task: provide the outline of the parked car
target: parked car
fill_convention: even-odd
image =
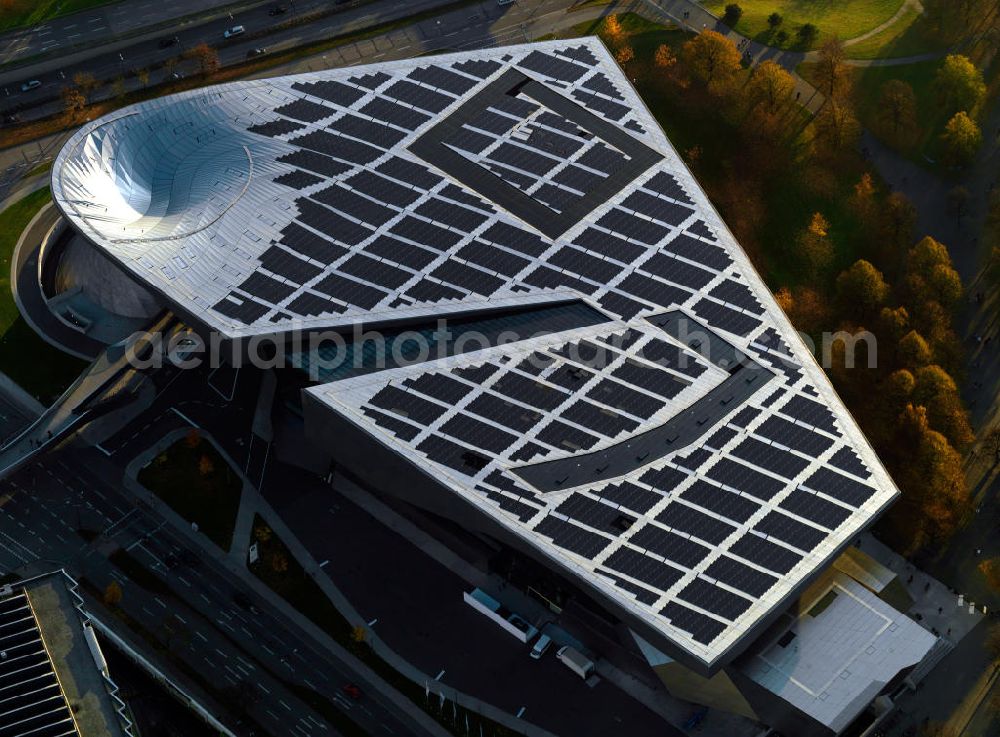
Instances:
[[[21,92],[27,92],[38,88],[43,84],[38,80],[29,80],[31,81],[24,82],[21,86]]]
[[[159,48],[164,49],[169,48],[176,45],[180,43],[179,37],[175,36],[168,38],[164,38],[159,41]]]
[[[263,47],[257,47],[247,52],[247,58],[263,55],[267,53],[267,49]]]
[[[352,683],[347,683],[342,688],[342,692],[353,700],[360,700],[362,693],[361,689],[356,685]]]
[[[245,33],[245,27],[242,25],[237,25],[227,29],[224,33],[224,39],[229,39],[241,35]]]
[[[539,636],[530,652],[530,657],[537,660],[543,656],[552,644],[551,638],[545,634]]]
[[[276,16],[281,15],[287,12],[287,7],[283,5],[278,5],[270,8],[268,12],[269,16]]]

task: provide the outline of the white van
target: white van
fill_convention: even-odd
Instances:
[[[585,680],[589,678],[594,672],[595,668],[594,663],[573,647],[569,646],[563,646],[557,650],[556,654],[558,659],[575,673]]]
[[[550,647],[552,642],[551,638],[547,634],[542,634],[536,641],[530,653],[531,658],[536,659],[540,659]]]

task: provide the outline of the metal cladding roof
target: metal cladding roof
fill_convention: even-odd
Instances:
[[[61,151],[53,171],[53,194],[66,216],[95,243],[189,314],[231,338],[367,322],[399,322],[469,313],[490,314],[581,299],[601,315],[532,338],[343,378],[308,391],[520,537],[563,571],[581,577],[671,641],[690,660],[711,669],[727,659],[899,492],[727,228],[602,44],[590,38],[476,51],[215,87],[139,104],[82,128]]]

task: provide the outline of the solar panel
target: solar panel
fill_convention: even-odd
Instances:
[[[786,574],[802,559],[801,555],[752,533],[747,532],[728,549],[730,553],[776,573]]]
[[[650,590],[636,584],[606,569],[598,568],[597,573],[606,576],[612,580],[616,586],[635,596],[636,600],[647,605],[651,605],[658,599],[660,595]]]
[[[451,284],[459,286],[466,290],[486,296],[490,296],[503,286],[503,281],[496,276],[453,260],[447,260],[431,272],[431,276]]]
[[[731,279],[726,279],[711,290],[710,295],[735,306],[757,314],[763,314],[763,308],[759,302],[753,295],[748,287]]]
[[[351,169],[348,164],[310,150],[298,150],[278,158],[277,162],[290,164],[316,173],[326,177],[335,177]]]
[[[488,393],[482,393],[470,402],[467,408],[469,411],[504,425],[521,433],[525,433],[535,427],[543,416],[538,412],[510,402]]]
[[[537,439],[559,450],[570,451],[587,450],[598,442],[598,438],[582,430],[576,428],[558,420],[552,420],[536,434]]]
[[[546,76],[568,82],[576,81],[588,71],[586,67],[537,51],[532,51],[519,62],[520,66]]]
[[[397,211],[366,198],[339,183],[334,184],[318,192],[312,193],[311,198],[366,224],[376,227],[381,226],[399,214]]]
[[[668,242],[661,245],[661,250],[670,252],[719,271],[724,270],[733,262],[723,248],[702,241],[691,237],[685,233],[681,233]]]
[[[306,172],[295,170],[297,171],[288,172],[275,178],[273,182],[295,189],[302,189],[320,183],[322,179]]]
[[[706,570],[704,574],[756,597],[761,597],[778,582],[779,578],[754,568],[728,556],[724,555],[717,558]]]
[[[442,432],[475,447],[482,448],[494,454],[501,454],[518,440],[517,436],[503,431],[496,427],[464,414],[456,414],[444,423],[441,428]]]
[[[561,514],[587,526],[609,534],[615,536],[629,529],[635,521],[634,517],[615,508],[592,499],[576,491],[559,505],[555,511]]]
[[[710,552],[709,548],[685,537],[650,524],[646,524],[629,538],[629,542],[637,547],[649,550],[664,558],[675,562],[687,568],[695,568]]]
[[[696,578],[678,593],[678,597],[700,608],[728,619],[734,621],[751,606],[752,601],[722,588],[700,578]]]
[[[334,80],[321,80],[314,82],[297,82],[292,84],[293,89],[327,100],[343,107],[347,107],[363,97],[365,93],[358,89]]]
[[[779,512],[771,511],[756,524],[753,529],[770,537],[776,538],[806,552],[810,552],[827,537],[827,533]]]
[[[713,480],[737,490],[766,501],[786,487],[784,482],[728,458],[720,458],[718,462],[708,470],[708,477]]]
[[[285,135],[303,129],[304,125],[283,119],[280,119],[269,122],[251,126],[247,128],[248,132],[271,137],[276,137]]]
[[[600,381],[585,394],[593,400],[644,419],[648,419],[666,404],[660,399],[635,390],[619,382],[606,378]]]
[[[422,270],[436,258],[437,254],[415,245],[384,235],[380,235],[365,247],[365,252],[411,268],[415,270]]]
[[[809,465],[809,461],[786,451],[760,441],[752,437],[747,437],[732,450],[732,454],[757,466],[789,479],[793,478]]]
[[[741,336],[748,335],[761,325],[760,320],[729,308],[703,297],[693,306],[693,310],[708,323],[713,326]]]
[[[851,514],[851,510],[839,505],[835,504],[816,494],[808,492],[801,488],[795,488],[778,506],[795,514],[832,530],[837,529]]]
[[[481,241],[477,240],[462,247],[455,255],[459,258],[511,278],[526,268],[531,262],[526,259]]]
[[[326,276],[313,286],[317,290],[348,303],[366,309],[372,309],[386,296],[386,292],[376,288],[333,273]]]
[[[277,245],[273,245],[260,256],[260,264],[265,269],[297,283],[302,284],[314,277],[320,272],[320,268]]]
[[[611,438],[615,437],[624,432],[630,432],[638,428],[638,423],[632,420],[607,409],[603,409],[592,403],[581,399],[577,400],[561,413],[563,418]]]
[[[446,405],[452,406],[458,403],[471,391],[472,387],[443,373],[426,373],[413,378],[409,378],[403,381],[404,386],[430,397],[438,400]]]
[[[715,278],[715,274],[663,253],[656,253],[642,264],[641,268],[646,271],[676,284],[695,290],[701,290]]]
[[[861,483],[850,477],[835,472],[825,467],[821,467],[801,484],[809,489],[820,492],[855,507],[861,506],[865,502],[874,494],[874,489]]]
[[[411,419],[422,426],[430,425],[444,413],[446,408],[425,399],[412,392],[407,392],[390,384],[385,387],[373,396],[369,403],[375,407],[388,411],[407,419]]]
[[[362,410],[365,415],[372,418],[377,425],[386,429],[393,433],[394,436],[406,441],[411,441],[419,434],[420,429],[396,417],[391,416],[368,407],[363,407]]]
[[[303,99],[299,99],[277,108],[276,107],[275,112],[293,119],[310,123],[314,123],[322,119],[336,114],[337,110]]]
[[[426,278],[407,289],[406,295],[419,302],[437,302],[443,300],[454,300],[466,298],[467,294],[432,280]]]
[[[462,95],[474,87],[478,82],[463,75],[452,72],[439,66],[426,66],[417,68],[409,74],[409,78],[444,90],[455,95]]]
[[[644,489],[626,481],[616,484],[610,484],[595,492],[601,497],[639,513],[646,513],[662,499],[660,495],[654,492]]]
[[[413,83],[406,80],[399,80],[379,93],[388,97],[393,98],[422,109],[434,113],[441,113],[453,102],[455,98]]]
[[[386,150],[390,149],[406,137],[406,133],[390,126],[378,120],[371,120],[347,113],[329,124],[328,128],[345,134],[354,138],[358,138]]]
[[[609,545],[611,540],[548,514],[540,523],[535,526],[534,531],[539,534],[551,538],[554,544],[588,559],[593,559]]]
[[[704,644],[709,644],[719,636],[726,627],[723,623],[686,607],[676,602],[670,602],[659,612],[669,620],[672,625],[690,634],[695,641]]]
[[[828,408],[817,402],[800,395],[794,395],[779,409],[782,413],[799,420],[806,424],[826,431],[839,437],[840,433],[838,429],[833,415]]]
[[[683,575],[681,571],[669,564],[623,546],[615,551],[604,561],[604,565],[611,569],[627,575],[637,580],[647,583],[661,591],[665,591],[675,584]]]
[[[867,479],[872,475],[868,469],[853,450],[848,446],[843,446],[832,455],[828,462],[838,468],[862,479]]]
[[[666,526],[683,532],[715,545],[722,543],[727,537],[735,531],[736,527],[687,505],[676,502],[672,502],[668,505],[656,516],[656,520]]]
[[[469,234],[486,220],[487,216],[481,212],[462,207],[440,198],[433,197],[426,200],[416,209],[416,213],[427,218],[458,229]]]
[[[376,171],[422,190],[429,190],[436,186],[441,180],[439,176],[430,172],[426,166],[396,156],[392,156],[376,167]]]
[[[300,147],[356,164],[365,164],[376,160],[383,152],[378,148],[340,135],[336,135],[324,130],[316,130],[294,139],[290,142]]]
[[[675,178],[666,172],[659,171],[643,185],[645,188],[672,199],[688,204],[694,204],[692,202]]]
[[[601,283],[611,281],[623,268],[613,262],[596,257],[570,246],[564,246],[548,258],[548,262],[554,266],[559,267]]]
[[[693,504],[740,523],[747,521],[761,506],[757,503],[745,497],[730,492],[699,479],[694,484],[681,493],[681,498]]]
[[[574,89],[571,94],[586,107],[599,113],[610,120],[619,121],[630,112],[629,108],[623,105],[582,89]]]
[[[754,432],[780,444],[814,457],[821,455],[833,442],[830,438],[811,431],[782,418],[775,416],[770,416],[760,425],[756,428]]]
[[[358,111],[376,120],[382,120],[411,131],[416,129],[431,119],[430,115],[410,107],[399,104],[381,97],[375,97]]]

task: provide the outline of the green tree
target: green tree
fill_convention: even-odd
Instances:
[[[964,165],[970,163],[982,143],[982,135],[979,126],[966,112],[960,111],[949,120],[941,137],[942,144],[945,157],[950,163],[957,165]]]
[[[986,87],[982,74],[969,58],[961,55],[953,54],[946,56],[935,77],[934,86],[949,113],[964,111],[971,113],[976,111],[986,96]]]
[[[905,82],[893,79],[886,82],[881,85],[877,111],[877,126],[879,135],[894,148],[903,149],[912,145],[917,133],[917,106],[916,99],[912,86]]]
[[[844,271],[836,278],[836,289],[838,298],[845,307],[852,308],[862,315],[869,313],[882,305],[889,293],[889,287],[886,283],[881,272],[868,261],[862,259],[857,261],[848,269]]]
[[[693,77],[708,85],[727,82],[741,69],[741,56],[734,43],[723,35],[711,30],[703,30],[700,34],[686,42],[682,48],[682,56]]]
[[[783,16],[777,12],[773,12],[768,16],[767,21],[770,31],[774,31],[782,24],[783,20]]]
[[[735,27],[743,15],[743,9],[736,3],[730,3],[725,6],[723,18],[723,22],[731,28]]]
[[[811,46],[816,40],[819,34],[819,30],[813,23],[806,23],[799,27],[796,33],[799,42],[804,46]]]

